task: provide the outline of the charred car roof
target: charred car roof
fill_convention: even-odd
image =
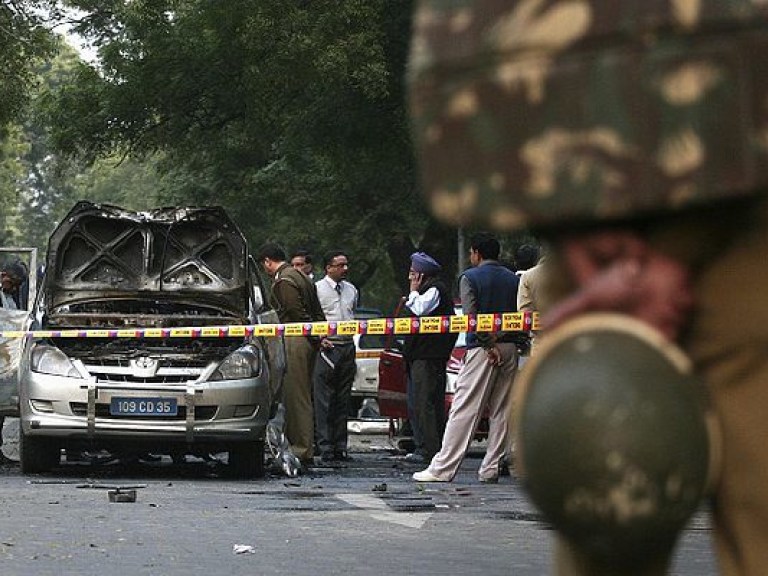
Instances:
[[[62,306],[95,300],[131,298],[188,301],[214,306],[236,315],[242,315],[248,304],[247,279],[247,243],[238,228],[221,207],[162,208],[144,212],[133,212],[115,206],[78,202],[50,236],[44,285],[46,307],[52,312]]]

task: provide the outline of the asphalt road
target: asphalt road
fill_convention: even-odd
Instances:
[[[385,434],[352,434],[353,461],[339,468],[315,467],[307,475],[293,479],[271,474],[257,481],[227,480],[222,463],[190,459],[183,465],[173,465],[169,459],[152,463],[99,465],[65,464],[49,475],[22,477],[15,463],[0,466],[0,573],[4,576],[114,574],[180,576],[200,574],[263,575],[405,574],[434,575],[458,574],[538,576],[549,572],[552,531],[528,502],[516,480],[504,476],[498,485],[480,485],[475,476],[483,446],[474,446],[454,483],[421,485],[409,478],[418,467],[404,463]],[[708,515],[704,512],[696,516],[682,539],[672,573],[679,575],[714,576]],[[138,486],[135,503],[112,503],[107,496],[110,488]]]

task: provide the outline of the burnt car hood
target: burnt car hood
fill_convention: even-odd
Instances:
[[[46,273],[43,285],[45,306],[49,314],[65,313],[70,305],[113,300],[165,301],[210,306],[228,314],[245,317],[248,309],[247,272],[247,243],[236,225],[221,207],[165,208],[144,212],[133,212],[114,206],[78,202],[51,235],[46,262]]]

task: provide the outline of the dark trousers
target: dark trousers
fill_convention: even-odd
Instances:
[[[347,423],[350,406],[351,390],[356,371],[355,345],[351,342],[347,344],[335,344],[333,348],[322,351],[318,356],[315,366],[313,377],[315,425],[315,439],[320,455],[336,455],[347,454]]]
[[[446,421],[445,406],[446,372],[446,359],[419,359],[409,362],[409,384],[411,388],[413,401],[413,407],[415,451],[429,460],[440,450]]]

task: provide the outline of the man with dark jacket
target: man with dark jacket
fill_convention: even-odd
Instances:
[[[318,348],[317,338],[309,336],[291,337],[285,339],[287,365],[283,388],[283,401],[286,410],[285,423],[286,436],[295,455],[305,464],[312,464],[314,449],[314,421],[312,401],[312,376]],[[268,243],[259,248],[258,259],[265,271],[274,279],[270,298],[282,323],[324,321],[325,317],[313,283],[303,272],[294,268],[286,260],[286,253],[278,244]]]
[[[508,447],[507,423],[509,398],[518,363],[518,356],[515,333],[499,331],[490,333],[468,333],[467,338],[467,351],[464,364],[458,376],[454,398],[443,438],[442,447],[425,470],[412,474],[415,480],[421,482],[450,482],[456,474],[469,446],[483,412],[489,410],[489,429],[487,450],[478,472],[480,482],[498,482],[499,464]],[[518,277],[499,262],[500,245],[496,238],[487,233],[480,233],[473,236],[470,242],[470,260],[473,266],[461,276],[459,286],[463,309],[466,314],[515,312]]]
[[[440,450],[445,424],[446,365],[458,335],[454,333],[440,334],[417,334],[406,337],[404,353],[409,375],[409,415],[414,432],[415,450],[406,456],[407,462],[426,463]],[[455,311],[447,286],[437,277],[441,269],[440,264],[423,251],[411,254],[411,265],[409,273],[410,292],[405,303],[406,309],[414,316],[451,316]]]

